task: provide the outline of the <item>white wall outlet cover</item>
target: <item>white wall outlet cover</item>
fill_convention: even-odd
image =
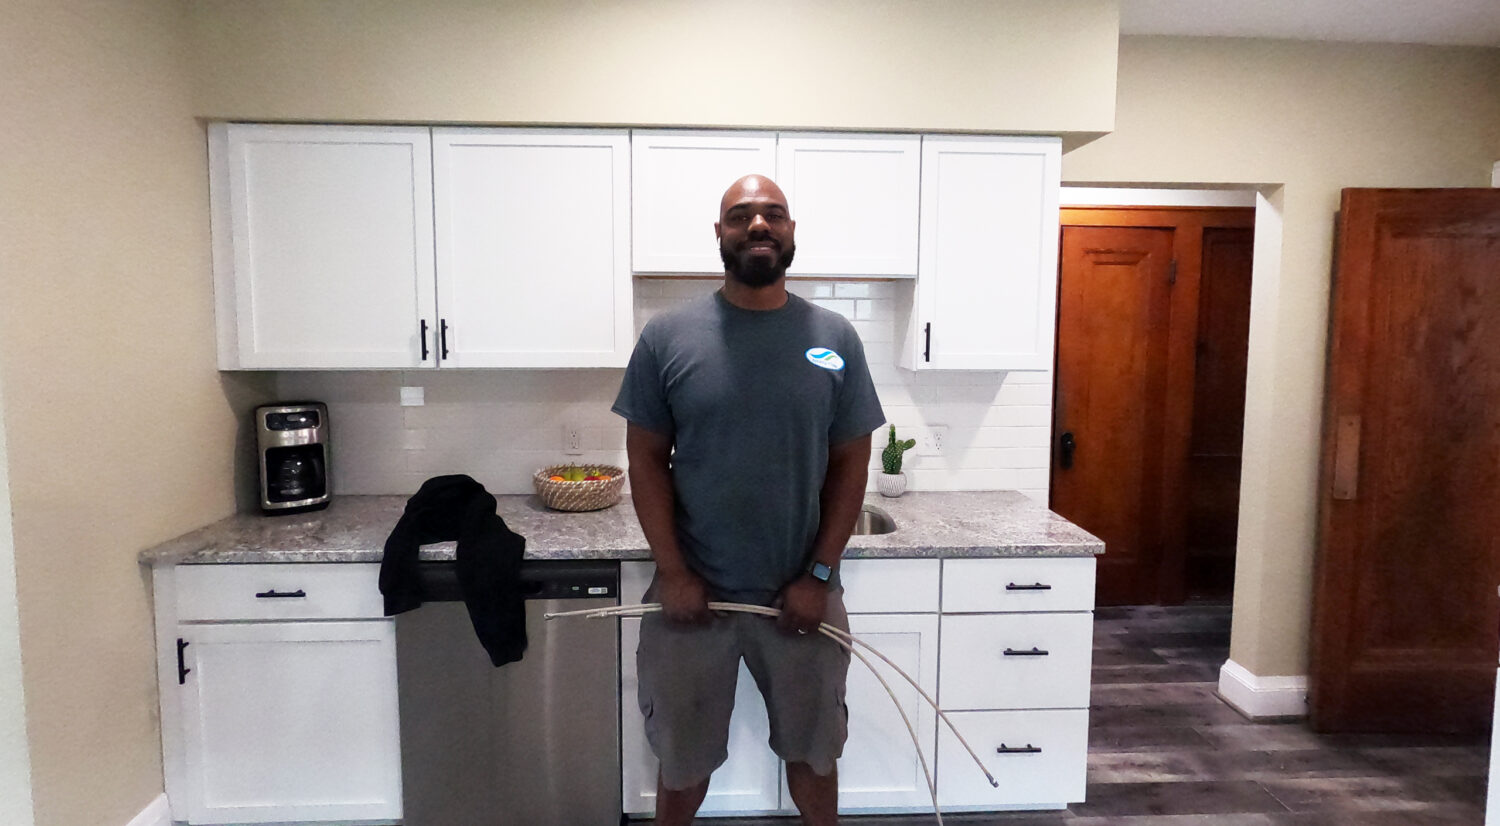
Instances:
[[[944,449],[948,436],[948,425],[928,425],[919,435],[916,450],[918,456],[944,456]]]
[[[569,423],[563,425],[562,436],[563,452],[568,455],[579,455],[583,453],[583,434],[581,426]]]
[[[1492,169],[1492,178],[1491,187],[1500,188],[1500,162],[1496,162]]]
[[[400,402],[401,406],[423,406],[425,403],[425,388],[421,386],[402,386],[400,389]]]

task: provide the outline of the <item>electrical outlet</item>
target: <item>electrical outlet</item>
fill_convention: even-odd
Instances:
[[[948,435],[948,425],[929,425],[920,432],[916,449],[918,456],[944,456],[944,448]]]
[[[563,452],[568,455],[579,455],[584,452],[583,445],[582,428],[576,424],[569,423],[563,425]]]
[[[425,402],[424,386],[400,386],[400,402],[401,406],[423,406]]]

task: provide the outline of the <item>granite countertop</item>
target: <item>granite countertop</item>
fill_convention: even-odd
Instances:
[[[1103,542],[1015,491],[938,492],[918,490],[893,499],[871,494],[865,502],[891,515],[898,527],[892,534],[852,536],[844,558],[1090,556],[1104,553]],[[140,562],[153,565],[231,563],[324,562],[379,562],[385,540],[402,513],[408,498],[400,496],[336,496],[326,510],[287,516],[245,514],[229,517],[142,552]],[[651,558],[628,495],[608,510],[571,514],[546,509],[534,495],[497,495],[497,511],[510,529],[526,538],[528,560],[609,559],[628,560]],[[423,560],[452,560],[454,542],[423,546]]]

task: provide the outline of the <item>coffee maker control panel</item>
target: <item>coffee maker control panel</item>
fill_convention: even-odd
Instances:
[[[277,431],[298,430],[318,427],[320,423],[320,416],[317,410],[294,412],[267,412],[265,419],[266,430]]]

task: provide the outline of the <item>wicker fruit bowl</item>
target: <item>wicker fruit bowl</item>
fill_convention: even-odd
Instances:
[[[546,507],[557,510],[577,512],[598,510],[610,507],[619,501],[625,480],[625,473],[622,468],[610,465],[556,465],[542,468],[533,475],[533,483],[538,496]],[[577,481],[557,481],[552,478],[572,469],[580,470],[584,476],[608,476],[604,479]]]

